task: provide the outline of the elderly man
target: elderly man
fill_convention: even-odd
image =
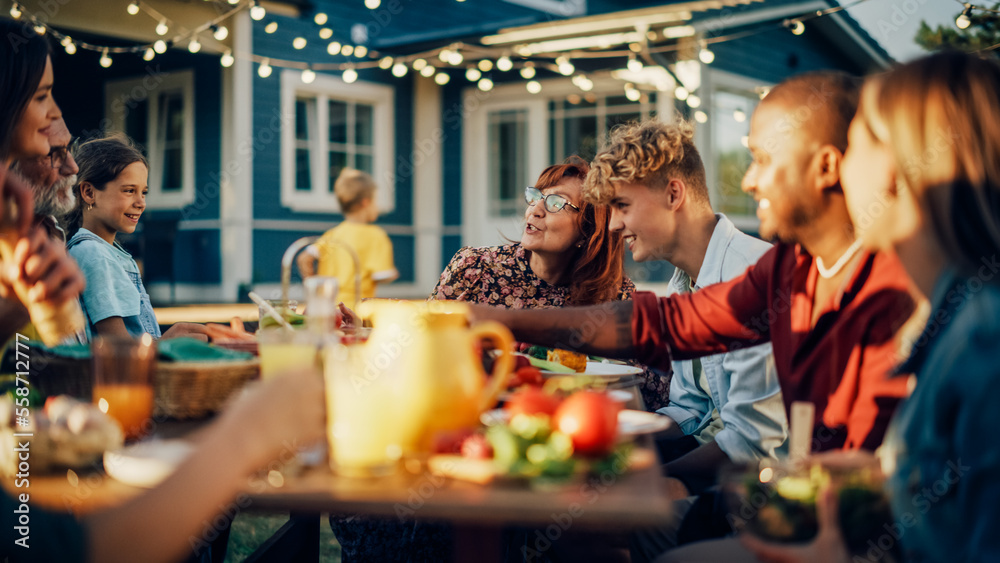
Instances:
[[[67,214],[72,210],[75,204],[73,189],[79,169],[69,149],[72,137],[64,121],[61,117],[51,123],[49,137],[51,149],[48,156],[15,162],[11,170],[22,178],[30,186],[35,204],[36,224],[42,225],[48,232],[51,237],[65,241],[65,234],[58,223],[58,218]]]

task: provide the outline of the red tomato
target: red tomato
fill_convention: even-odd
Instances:
[[[461,445],[461,455],[466,458],[475,459],[491,459],[493,456],[493,450],[491,445],[485,436],[480,433],[474,433],[466,438]]]
[[[432,453],[447,454],[457,454],[461,453],[465,441],[476,432],[471,428],[462,428],[464,429],[441,431],[437,432],[433,437],[431,449]]]
[[[580,391],[565,399],[555,413],[553,420],[553,428],[571,437],[575,453],[590,456],[604,456],[612,450],[616,442],[619,405],[605,393],[589,391]]]
[[[540,386],[544,383],[544,379],[540,370],[533,366],[525,366],[517,369],[508,381],[508,387],[515,388],[525,384],[529,385]]]
[[[559,399],[552,395],[543,391],[541,388],[528,386],[521,389],[513,393],[506,403],[504,408],[507,410],[511,419],[518,414],[534,415],[539,414],[551,415],[555,413],[560,404]]]

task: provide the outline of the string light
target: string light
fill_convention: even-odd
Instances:
[[[687,105],[692,108],[698,108],[701,104],[701,100],[699,96],[695,95],[689,95],[686,100]]]
[[[100,58],[99,63],[102,67],[106,68],[110,67],[112,63],[112,59],[110,57],[108,53],[108,49],[105,48]]]
[[[677,86],[674,91],[674,96],[677,100],[684,101],[689,97],[690,93],[686,88],[682,86]]]
[[[219,26],[216,25],[211,27],[213,31],[213,37],[218,41],[222,41],[226,39],[229,35],[229,31],[227,27],[223,25]]]
[[[733,117],[735,121],[740,123],[745,122],[747,117],[745,112],[738,109],[733,112]]]
[[[9,12],[12,18],[16,19],[20,19],[22,15],[19,4],[15,2],[11,7]]]
[[[313,83],[316,77],[316,73],[312,70],[308,68],[302,72],[301,77],[302,83],[309,84]]]
[[[438,72],[434,77],[435,83],[442,86],[446,84],[450,81],[450,75],[446,72]],[[432,68],[431,66],[427,68]]]
[[[354,47],[346,44],[342,46],[341,51],[340,51],[343,56],[348,56],[352,55],[354,51]]]
[[[542,87],[539,81],[531,80],[526,83],[526,88],[529,93],[533,94],[537,94],[542,91]]]
[[[420,71],[427,67],[428,65],[426,60],[422,58],[417,58],[412,63],[412,68],[416,71]]]
[[[533,63],[529,61],[530,62],[525,63],[525,66],[520,69],[520,74],[525,80],[530,80],[534,78],[536,74],[536,70]]]
[[[476,68],[470,68],[466,70],[465,76],[467,80],[471,82],[475,82],[479,80],[482,76],[481,72]]]
[[[140,7],[138,2],[133,2],[128,5],[126,10],[129,15],[136,15],[140,12]]]
[[[278,28],[278,23],[275,21],[273,21],[268,23],[265,27],[265,32],[269,34],[272,34],[276,32]]]
[[[628,70],[634,73],[640,73],[644,67],[643,63],[634,55],[630,55],[627,65]]]
[[[342,77],[343,81],[348,84],[353,83],[357,80],[358,74],[356,70],[352,68],[349,68],[343,71]]]
[[[505,72],[509,71],[513,68],[513,64],[510,58],[506,55],[501,57],[497,61],[496,66],[499,71]]]
[[[167,50],[167,45],[165,41],[161,40],[157,40],[152,47],[154,51],[158,54],[164,54]]]
[[[165,36],[169,31],[169,27],[166,20],[161,20],[157,25],[155,29],[155,33],[160,36]]]
[[[443,62],[447,63],[450,58],[450,54],[451,52],[450,50],[446,48],[447,49],[443,49],[438,53],[438,57],[441,62]]]
[[[318,12],[320,13],[315,14],[314,19],[315,24],[320,25],[325,25],[328,20],[328,15],[322,12]]]
[[[327,49],[328,54],[336,56],[339,55],[342,45],[338,42],[335,41],[328,44]]]
[[[435,67],[431,65],[427,65],[422,68],[419,72],[421,76],[428,77],[434,76],[436,71]]]
[[[715,59],[715,54],[705,46],[699,51],[699,58],[702,63],[707,64],[711,64]]]
[[[406,75],[408,68],[405,64],[401,63],[397,63],[392,66],[391,72],[394,76],[398,77],[402,77]]]
[[[480,90],[485,92],[492,90],[494,84],[491,79],[487,78],[483,78],[478,81],[477,85]]]
[[[231,67],[234,63],[235,59],[232,54],[232,50],[226,50],[224,54],[221,56],[220,61],[221,66],[227,68]]]
[[[297,37],[293,39],[292,45],[296,50],[300,50],[306,47],[308,41],[303,37]]]
[[[143,54],[143,58],[146,62],[150,61],[155,57],[155,53],[152,48],[147,48]]]
[[[488,72],[492,70],[494,65],[492,61],[488,59],[483,59],[478,62],[477,66],[481,72]]]
[[[365,4],[366,8],[370,9],[371,10],[377,9],[380,5],[381,4],[381,0],[365,0],[364,4]]]
[[[354,49],[354,53],[355,57],[359,58],[363,58],[367,55],[368,51],[367,47],[363,46],[356,46]]]
[[[454,66],[460,65],[464,61],[464,57],[461,52],[455,51],[450,52],[448,59],[448,63]]]
[[[960,15],[956,19],[956,26],[960,29],[967,29],[971,24],[970,14],[971,14],[972,7],[970,4],[966,3],[963,10]]]
[[[198,53],[201,49],[201,45],[197,38],[192,38],[188,46],[188,50],[192,53]]]
[[[557,57],[555,61],[557,65],[559,73],[565,76],[571,75],[575,70],[574,65],[570,62],[568,58],[564,56],[559,56],[561,57]]]
[[[805,24],[801,20],[797,19],[793,19],[791,20],[785,20],[784,25],[790,30],[792,34],[797,35],[802,35],[805,31]]]
[[[708,118],[707,114],[703,111],[699,110],[694,113],[694,117],[697,122],[703,124],[707,122]]]
[[[391,68],[393,64],[393,58],[389,56],[385,56],[379,60],[378,65],[379,69],[387,70]]]
[[[262,20],[266,15],[266,10],[263,6],[259,5],[257,1],[253,0],[251,4],[250,12],[250,16],[252,20],[258,21]]]
[[[258,75],[262,78],[268,78],[272,73],[272,68],[269,63],[270,62],[269,58],[264,58],[259,67],[258,68]]]
[[[46,31],[46,27],[43,25],[39,24],[34,26],[34,31],[39,35],[44,35]]]
[[[633,102],[639,101],[641,97],[641,92],[637,89],[636,89],[632,83],[626,83],[625,88],[625,95],[627,99]]]
[[[77,49],[76,46],[73,42],[69,42],[69,43],[65,45],[65,50],[68,55],[71,55],[75,54]]]
[[[330,39],[333,35],[333,30],[330,28],[322,28],[319,32],[319,37],[324,40]]]

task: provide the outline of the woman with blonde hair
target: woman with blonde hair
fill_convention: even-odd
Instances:
[[[847,204],[859,236],[869,248],[897,252],[916,290],[930,301],[931,313],[922,334],[913,342],[912,352],[896,373],[915,375],[915,390],[897,413],[887,438],[883,467],[888,470],[888,488],[895,521],[866,542],[885,549],[884,536],[893,529],[889,544],[901,542],[903,558],[914,561],[1000,560],[1000,481],[1000,446],[995,437],[1000,415],[993,402],[1000,393],[1000,369],[993,352],[1000,339],[1000,128],[1000,65],[973,55],[944,52],[904,65],[886,74],[870,78],[863,91],[861,106],[850,127],[849,147],[841,168]],[[847,561],[858,552],[845,546],[831,493],[826,493],[820,507],[821,530],[814,543],[798,548],[777,547],[749,538],[744,541],[761,559],[772,561]]]

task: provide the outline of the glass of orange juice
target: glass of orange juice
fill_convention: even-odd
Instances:
[[[289,330],[282,327],[273,327],[259,330],[257,334],[261,379],[268,379],[283,373],[308,370],[315,370],[319,368],[319,339],[314,332],[304,329]]]
[[[93,401],[101,411],[106,413],[121,425],[127,440],[133,440],[143,436],[149,429],[147,422],[153,414],[154,400],[153,378],[156,362],[156,343],[149,334],[144,334],[138,339],[119,337],[97,337],[92,344],[94,375]]]

